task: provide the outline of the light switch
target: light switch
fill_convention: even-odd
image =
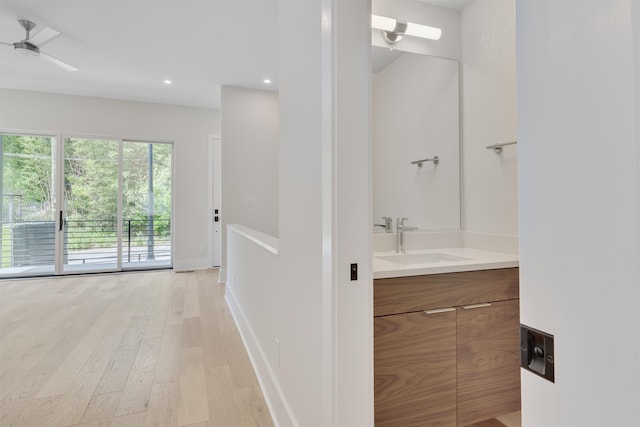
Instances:
[[[351,281],[355,281],[358,280],[358,267],[357,263],[352,263],[350,267],[350,273]]]

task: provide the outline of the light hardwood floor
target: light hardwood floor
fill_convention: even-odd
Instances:
[[[217,270],[207,270],[188,273],[165,271],[25,280],[0,281],[0,426],[96,426],[187,426],[194,427],[217,426],[273,426],[272,421],[242,342],[223,298],[224,286],[217,283]]]

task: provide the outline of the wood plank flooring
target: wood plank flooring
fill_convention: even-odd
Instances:
[[[0,281],[0,426],[71,426],[102,427],[167,426],[230,427],[273,426],[272,421],[248,357],[224,300],[224,285],[218,284],[216,269],[186,273],[164,271],[22,280]]]

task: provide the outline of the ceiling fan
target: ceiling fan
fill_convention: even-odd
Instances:
[[[13,46],[14,51],[28,55],[37,56],[55,64],[69,71],[78,71],[78,69],[67,63],[61,60],[51,56],[41,51],[40,47],[49,42],[62,33],[49,27],[46,27],[31,37],[30,34],[31,30],[36,27],[36,24],[28,20],[18,20],[19,24],[26,30],[26,36],[23,40],[12,43],[0,42],[0,44],[8,46]]]

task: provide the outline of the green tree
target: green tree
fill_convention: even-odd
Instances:
[[[12,194],[14,199],[19,199],[22,206],[33,208],[24,210],[23,220],[50,220],[54,193],[52,178],[54,167],[54,161],[52,154],[55,148],[52,138],[47,137],[12,135],[2,135],[3,189],[3,199],[8,199]]]
[[[108,140],[67,138],[64,145],[64,185],[65,217],[68,222],[87,221],[93,227],[89,232],[96,235],[86,239],[86,243],[69,242],[73,248],[88,244],[100,243],[99,235],[112,234],[104,238],[103,244],[113,244],[118,210],[118,186],[119,142]],[[55,173],[55,140],[48,137],[13,135],[2,135],[3,160],[3,194],[18,194],[24,206],[39,206],[23,220],[52,220],[53,205],[55,196],[53,180]],[[149,143],[137,142],[124,142],[123,147],[123,217],[146,225],[149,209],[148,184]],[[171,213],[172,148],[171,144],[153,144],[153,200],[154,234],[166,237],[170,236],[169,222]]]

